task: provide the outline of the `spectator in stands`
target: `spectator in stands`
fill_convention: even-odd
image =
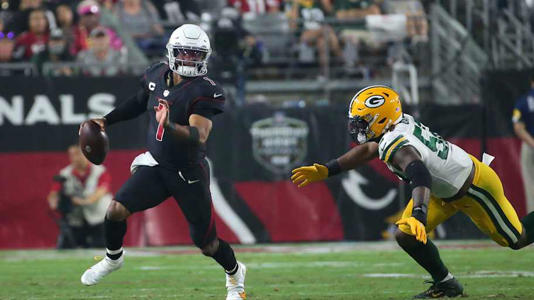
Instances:
[[[48,41],[48,25],[44,9],[36,9],[31,11],[29,18],[29,31],[23,33],[18,37],[16,41],[14,54],[13,55],[15,59],[28,60],[34,55],[44,50]]]
[[[14,12],[14,13],[10,21],[7,25],[10,31],[14,31],[17,35],[21,33],[29,30],[28,22],[29,16],[32,11],[36,9],[43,9],[47,22],[50,30],[56,27],[55,19],[54,14],[50,11],[43,8],[43,0],[21,0],[18,6],[18,10]]]
[[[337,0],[333,1],[327,0],[322,0],[325,9],[329,14],[334,15],[337,20],[348,22],[340,25],[340,37],[344,45],[343,50],[343,54],[345,65],[345,69],[348,74],[355,72],[361,72],[364,78],[368,77],[369,71],[367,67],[362,65],[359,59],[359,51],[361,48],[361,44],[365,44],[369,45],[371,40],[371,35],[369,31],[365,29],[358,29],[358,20],[365,25],[365,17],[369,15],[377,15],[381,13],[380,7],[375,0]]]
[[[321,0],[323,6],[325,10],[328,14],[334,14],[336,18],[342,20],[361,19],[368,15],[374,15],[382,13],[378,5],[375,0]]]
[[[71,53],[75,53],[75,33],[76,27],[74,23],[74,19],[73,12],[70,6],[65,4],[61,4],[56,7],[56,17],[58,26],[62,31],[63,36],[66,41],[68,49]]]
[[[89,34],[97,27],[104,28],[110,41],[110,47],[116,50],[120,50],[123,46],[122,41],[112,28],[105,27],[100,24],[100,8],[98,2],[91,0],[85,0],[78,4],[77,11],[80,17],[79,23],[75,30],[75,42],[73,54],[76,54],[82,50],[88,49],[89,45]]]
[[[428,23],[426,19],[426,15],[422,3],[418,0],[388,0],[384,2],[384,11],[389,14],[402,14],[406,15],[406,31],[409,38],[415,38],[416,40],[425,41],[428,39]]]
[[[15,44],[15,36],[13,32],[8,32],[3,30],[3,27],[1,19],[0,21],[0,62],[10,62],[12,58],[12,55]]]
[[[161,49],[164,48],[166,41],[163,37],[164,31],[162,26],[156,9],[150,1],[132,0],[124,0],[116,4],[115,13],[123,29],[134,39],[139,48],[140,48],[145,52],[157,51],[157,53],[161,53]]]
[[[69,51],[66,39],[61,29],[58,28],[51,31],[48,43],[45,51],[41,52],[37,55],[32,58],[32,62],[35,63],[41,75],[50,76],[69,76],[73,74],[72,69],[68,67],[63,67],[51,70],[49,73],[43,74],[43,64],[46,62],[53,62],[58,63],[72,61],[73,58]]]
[[[154,1],[153,3],[159,14],[164,20],[173,24],[196,23],[200,21],[201,12],[202,12],[199,6],[198,1],[184,0],[164,0],[162,1]]]
[[[251,14],[253,15],[269,13],[276,13],[280,12],[281,0],[228,0],[228,5],[232,6],[238,10],[242,14]]]
[[[87,66],[83,68],[83,72],[88,75],[97,76],[114,76],[120,73],[126,62],[126,57],[123,53],[112,48],[110,42],[109,32],[103,27],[96,27],[90,34],[90,48],[81,52],[77,55],[77,62]]]
[[[1,5],[0,6],[0,21],[2,28],[2,32],[4,29],[7,30],[7,25],[11,23],[16,13],[15,8],[14,10],[14,5],[11,1],[3,2],[0,1]]]
[[[534,211],[534,75],[531,75],[530,82],[530,91],[518,99],[515,105],[512,118],[514,125],[514,130],[517,136],[522,140],[521,155],[521,166],[526,198],[527,212]]]
[[[213,51],[210,62],[213,71],[210,76],[222,83],[226,83],[234,85],[236,89],[235,104],[240,105],[244,104],[245,98],[246,71],[248,67],[256,66],[262,64],[262,57],[263,53],[260,44],[256,41],[255,37],[243,28],[242,19],[238,11],[232,7],[227,7],[222,10],[220,18],[216,20],[212,30],[213,34]]]
[[[319,62],[321,69],[321,76],[318,78],[322,78],[326,72],[327,65],[330,53],[328,53],[328,49],[333,52],[338,59],[342,62],[342,53],[338,39],[331,26],[324,24],[325,14],[321,2],[318,0],[293,0],[290,17],[291,21],[291,27],[301,32],[300,35],[301,49],[304,45],[313,46],[317,49],[319,56]]]
[[[96,248],[104,246],[104,228],[103,224],[106,211],[112,197],[110,190],[111,178],[105,167],[90,164],[83,155],[78,145],[71,145],[68,149],[69,165],[62,169],[55,178],[55,182],[47,198],[50,208],[61,213],[62,217],[60,221],[60,234],[58,238],[57,247],[61,249],[67,248],[86,247]]]

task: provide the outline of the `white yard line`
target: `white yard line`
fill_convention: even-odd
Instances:
[[[500,271],[485,270],[481,271],[464,273],[455,273],[454,275],[460,278],[502,278],[525,277],[534,277],[534,272],[528,271]],[[417,274],[409,273],[367,273],[358,276],[361,276],[371,278],[418,278],[425,279],[430,278],[426,275]]]

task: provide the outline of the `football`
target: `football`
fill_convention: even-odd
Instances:
[[[97,123],[90,121],[85,121],[80,129],[79,142],[80,148],[87,159],[94,164],[99,165],[104,161],[108,151],[109,151],[109,140],[107,134],[100,127]]]

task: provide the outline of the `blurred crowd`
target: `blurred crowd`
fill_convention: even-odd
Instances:
[[[187,22],[200,24],[211,35],[214,52],[212,65],[221,72],[222,79],[229,78],[239,84],[241,74],[248,68],[264,64],[284,64],[285,60],[296,59],[299,64],[318,64],[321,76],[329,65],[344,66],[345,70],[361,69],[366,63],[361,58],[361,53],[383,51],[390,61],[400,54],[391,46],[392,42],[427,41],[427,23],[423,3],[418,0],[197,0],[160,1],[134,0],[86,0],[82,1],[62,0],[0,0],[0,62],[33,62],[42,75],[73,75],[112,76],[128,71],[120,66],[130,64],[144,65],[163,57],[166,40],[174,28]],[[43,70],[43,65],[48,62],[75,62],[88,67],[73,69],[67,64],[63,67]]]

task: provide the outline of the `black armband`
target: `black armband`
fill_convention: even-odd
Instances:
[[[188,140],[191,144],[196,145],[200,143],[199,136],[199,132],[197,128],[193,126],[190,126],[188,127],[189,131],[189,135]]]
[[[337,159],[333,159],[326,163],[325,166],[327,167],[328,171],[328,177],[332,177],[342,172],[341,167]]]
[[[430,189],[432,182],[432,178],[430,173],[427,168],[421,160],[414,160],[405,168],[404,172],[407,176],[411,183],[412,188],[422,186],[426,187]]]
[[[419,221],[424,225],[426,226],[427,218],[427,206],[423,204],[421,205],[413,208],[412,211],[412,217],[413,217]]]

